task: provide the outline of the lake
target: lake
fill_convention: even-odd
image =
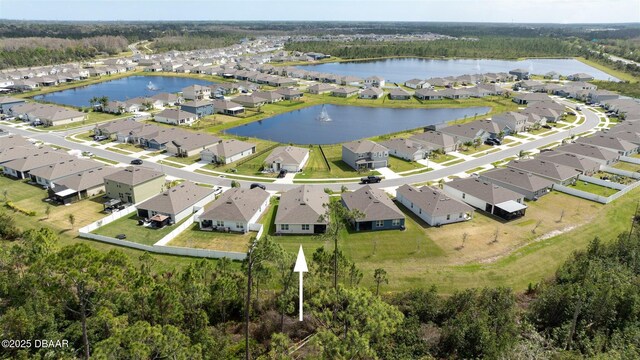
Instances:
[[[532,74],[544,74],[551,71],[557,72],[563,75],[570,75],[576,73],[587,73],[600,80],[619,80],[610,75],[574,59],[537,59],[515,60],[471,59],[447,60],[440,60],[409,58],[400,58],[398,59],[387,59],[368,61],[346,62],[329,63],[314,65],[304,65],[299,67],[310,70],[341,75],[351,75],[363,78],[375,75],[380,76],[388,81],[400,83],[413,78],[427,79],[433,77],[459,76],[460,75],[471,74],[505,72],[518,68],[528,69]]]
[[[335,144],[412,129],[468,117],[480,116],[489,112],[489,107],[448,108],[434,109],[406,109],[350,106],[326,105],[325,109],[332,121],[322,121],[317,119],[322,111],[322,104],[286,113],[226,130],[227,133],[242,136],[254,137],[283,143],[306,144]]]
[[[209,85],[213,83],[205,80],[179,77],[163,76],[131,76],[118,79],[66,90],[41,95],[34,97],[37,100],[42,100],[60,104],[79,107],[90,106],[89,98],[106,96],[111,100],[118,100],[122,101],[133,98],[142,96],[146,97],[165,92],[172,93],[178,92],[185,87],[195,84],[204,85]],[[152,91],[147,87],[150,82],[154,85]]]

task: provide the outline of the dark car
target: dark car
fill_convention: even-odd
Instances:
[[[122,240],[126,239],[127,236],[124,234],[119,234],[115,236],[117,240],[118,239]]]
[[[283,169],[281,169],[277,177],[280,178],[284,178],[288,172],[287,170]]]
[[[496,138],[492,138],[491,140],[493,141],[495,145],[501,145],[502,143],[500,139]]]
[[[143,160],[139,159],[135,159],[130,162],[133,165],[141,165],[143,164]]]
[[[262,184],[256,183],[254,183],[250,185],[250,189],[259,188],[264,189],[262,190],[266,190],[266,186]]]
[[[549,125],[542,125],[542,128],[548,129],[552,129],[553,128]]]
[[[371,175],[370,176],[364,177],[361,178],[361,183],[364,184],[374,183],[378,183],[382,180],[380,177]]]
[[[494,141],[492,139],[488,139],[484,141],[484,144],[487,145],[492,146],[496,145]]]

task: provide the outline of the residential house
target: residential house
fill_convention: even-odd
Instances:
[[[3,163],[2,165],[4,174],[18,179],[26,179],[30,177],[30,171],[42,167],[56,163],[76,159],[76,157],[69,155],[65,152],[61,151],[46,151],[44,152],[39,152],[10,160]]]
[[[353,221],[353,226],[356,231],[378,230],[399,229],[403,229],[405,225],[405,217],[402,212],[387,195],[383,190],[366,185],[353,192],[346,192],[341,195],[342,201],[345,207],[351,211],[357,211],[363,215]]]
[[[616,151],[611,150],[592,145],[577,143],[569,143],[553,148],[555,152],[569,153],[585,157],[602,165],[611,165],[617,162],[620,156]]]
[[[364,90],[359,94],[359,98],[364,99],[378,99],[383,97],[385,92],[381,89],[377,87],[371,87]]]
[[[520,68],[518,69],[514,69],[509,71],[508,73],[515,76],[517,80],[524,80],[529,78],[529,71],[525,69]]]
[[[614,151],[623,156],[629,156],[638,152],[640,145],[632,143],[628,141],[615,137],[615,134],[611,135],[601,132],[589,137],[579,137],[576,141],[576,143],[591,145]]]
[[[426,80],[418,79],[413,79],[405,81],[404,85],[407,87],[414,89],[421,89],[430,87],[430,85]]]
[[[414,92],[414,96],[418,99],[423,100],[441,100],[443,97],[441,93],[437,91],[427,88],[422,88],[420,89],[419,89]]]
[[[283,96],[284,100],[285,100],[291,101],[298,100],[303,97],[303,92],[295,88],[280,88],[276,90],[277,93]]]
[[[410,139],[395,138],[395,139],[388,140],[380,143],[383,146],[388,149],[390,155],[409,161],[413,161],[427,158],[430,152],[430,148],[425,147],[422,143],[414,141]]]
[[[308,149],[292,146],[278,146],[267,156],[264,162],[265,169],[271,169],[271,171],[276,172],[283,170],[290,172],[300,172],[309,159],[309,151]]]
[[[190,86],[189,86],[182,89],[182,97],[186,100],[200,100],[205,99],[210,97],[211,93],[211,87],[207,86],[195,84]]]
[[[528,118],[527,116],[517,112],[511,111],[499,114],[493,116],[491,120],[495,123],[499,125],[502,130],[505,134],[511,134],[519,132],[524,131]]]
[[[169,124],[174,125],[185,125],[189,126],[193,124],[197,119],[197,114],[193,112],[182,109],[166,109],[154,115],[154,121],[161,123]]]
[[[312,94],[322,94],[331,93],[335,88],[335,86],[323,83],[319,83],[321,84],[316,84],[308,87],[308,92]]]
[[[205,116],[212,115],[214,114],[214,103],[209,100],[194,100],[188,101],[180,105],[181,110],[196,114],[197,118],[201,118]]]
[[[98,125],[94,128],[94,134],[96,135],[105,136],[112,139],[115,139],[116,135],[121,132],[128,132],[143,127],[143,124],[136,121],[132,119],[126,119],[122,120],[118,120],[109,122],[104,124]]]
[[[180,96],[175,94],[169,93],[158,93],[160,94],[153,95],[151,98],[162,103],[162,106],[173,106],[178,105],[184,102],[184,99]]]
[[[38,184],[47,187],[53,187],[57,182],[57,180],[69,175],[72,175],[84,172],[88,170],[100,167],[103,164],[92,160],[79,159],[75,158],[73,159],[65,160],[37,168],[30,171],[29,175],[32,181],[34,181]]]
[[[481,143],[488,139],[491,135],[490,133],[483,129],[474,122],[463,124],[457,124],[445,127],[440,129],[440,133],[441,132],[450,136],[454,139],[455,143],[459,145],[464,144],[471,142],[478,141]]]
[[[37,154],[55,151],[54,149],[46,146],[42,147],[37,147],[30,144],[25,145],[4,147],[0,148],[0,165],[7,162],[36,154]]]
[[[420,143],[424,145],[426,149],[430,149],[430,151],[441,150],[445,153],[457,150],[458,145],[453,137],[440,131],[435,131],[429,130],[422,133],[411,136],[409,139],[415,142]]]
[[[539,154],[538,158],[542,160],[566,166],[570,167],[584,175],[590,176],[599,171],[601,164],[593,160],[583,156],[574,154],[554,151],[549,151],[547,152],[543,152]]]
[[[241,95],[233,99],[233,101],[243,106],[247,107],[256,108],[262,106],[268,102],[268,100],[264,98],[251,94],[253,95]]]
[[[473,178],[456,179],[444,184],[443,190],[450,196],[466,203],[476,208],[506,220],[510,220],[524,216],[527,207],[524,203],[524,195],[492,183],[477,178]]]
[[[185,181],[143,202],[136,206],[138,217],[145,219],[149,219],[153,227],[159,228],[165,225],[178,223],[187,218],[200,209],[215,199],[214,188],[200,186],[190,181]]]
[[[255,224],[264,212],[269,207],[270,194],[258,187],[252,189],[232,188],[223,193],[219,198],[206,208],[203,214],[199,216],[197,220],[201,230],[226,230],[245,233],[249,230],[250,224]]]
[[[66,176],[56,180],[54,186],[48,189],[49,197],[55,201],[62,204],[67,204],[87,198],[92,197],[105,192],[105,184],[104,177],[120,171],[118,168],[109,166],[103,166],[78,173]]]
[[[529,103],[529,102],[542,101],[552,101],[552,100],[547,94],[543,93],[517,93],[513,95],[513,99],[512,100],[516,103],[521,105],[525,105]]]
[[[22,146],[32,146],[31,142],[30,142],[25,138],[19,135],[13,135],[10,133],[3,131],[5,130],[0,129],[0,139],[1,137],[0,146],[0,153],[5,149],[13,147]]]
[[[327,212],[329,201],[329,195],[322,190],[321,187],[309,185],[302,185],[287,191],[281,195],[275,218],[275,226],[277,234],[320,234],[325,232],[329,221]]]
[[[341,88],[334,89],[332,90],[331,95],[333,96],[346,98],[357,95],[359,91],[359,89],[354,87],[339,87]]]
[[[602,103],[606,101],[611,100],[619,99],[620,95],[617,93],[611,91],[605,90],[594,90],[589,93],[589,97],[588,100],[594,103]]]
[[[469,220],[472,218],[474,210],[471,206],[449,196],[438,188],[425,186],[418,188],[404,184],[396,190],[396,200],[402,204],[408,209],[431,226],[437,226]]]
[[[372,77],[365,78],[364,81],[365,86],[374,87],[384,87],[386,82],[384,81],[386,80],[378,76],[370,76]]]
[[[536,200],[550,192],[553,186],[554,182],[548,179],[532,174],[532,173],[510,168],[498,168],[480,173],[479,178],[484,181],[495,184],[502,187],[516,192],[523,195],[527,200]]]
[[[545,84],[543,82],[535,80],[524,80],[522,81],[521,81],[516,84],[519,88],[527,90],[533,92],[538,92],[543,91]]]
[[[389,92],[389,98],[392,100],[408,100],[411,98],[411,94],[405,90],[399,87],[395,87],[397,88],[392,88]]]
[[[267,101],[267,103],[275,103],[284,100],[284,96],[276,91],[256,91],[251,94],[254,96],[268,100]]]
[[[213,100],[214,111],[217,113],[234,116],[239,114],[244,113],[245,108],[241,105],[232,101],[226,100]]]
[[[374,169],[388,166],[388,160],[389,152],[387,148],[379,144],[369,140],[358,140],[352,142],[346,143],[342,145],[342,160],[348,165],[357,170],[362,168],[369,169]]]
[[[539,158],[524,160],[513,160],[508,163],[507,167],[536,175],[552,181],[561,185],[571,185],[576,181],[580,173],[571,167],[559,164]]]
[[[165,189],[165,174],[147,167],[137,166],[130,166],[108,175],[104,176],[104,181],[106,196],[112,199],[118,199],[123,202],[133,204],[141,202],[150,198],[164,191]]]
[[[589,81],[594,80],[594,77],[591,75],[584,73],[578,73],[567,76],[567,79],[573,81]]]
[[[190,157],[195,156],[205,150],[213,147],[217,145],[221,142],[221,139],[213,135],[203,133],[181,132],[174,137],[171,141],[167,142],[165,146],[167,154],[178,157]]]
[[[228,164],[239,160],[255,153],[256,149],[256,144],[233,139],[226,139],[200,152],[201,160],[208,163],[213,163]]]

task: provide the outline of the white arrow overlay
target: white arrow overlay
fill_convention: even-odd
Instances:
[[[299,272],[299,321],[303,321],[303,273],[308,272],[308,268],[302,246],[301,244],[300,246],[296,261],[294,268],[294,272]]]

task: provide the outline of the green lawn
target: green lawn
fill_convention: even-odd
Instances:
[[[117,115],[106,113],[89,111],[87,114],[87,119],[84,121],[63,125],[48,127],[44,129],[51,131],[60,130],[71,129],[84,126],[116,119],[124,117],[121,115]]]
[[[94,160],[97,160],[108,163],[114,165],[118,164],[120,162],[112,160],[101,157],[95,156],[91,158]]]
[[[620,161],[615,164],[612,167],[622,170],[630,171],[632,172],[636,172],[640,171],[640,165],[622,161]]]
[[[125,150],[136,153],[144,150],[145,149],[141,146],[128,143],[117,143],[117,144],[113,146],[115,148]]]
[[[161,229],[154,229],[138,225],[138,217],[136,211],[130,215],[117,220],[111,223],[101,227],[91,233],[110,237],[114,237],[119,234],[124,234],[127,236],[126,240],[147,245],[152,245],[161,239],[170,232],[177,227],[181,223],[170,226],[166,226]]]
[[[109,147],[105,149],[119,154],[126,155],[132,155],[132,153],[128,151],[121,150],[120,148],[114,147]],[[117,145],[113,145],[116,146],[118,146]],[[121,144],[117,144],[119,145]]]
[[[583,191],[606,197],[610,196],[616,193],[618,190],[613,189],[598,185],[578,180],[575,185],[569,186],[572,188]]]
[[[311,147],[310,157],[307,164],[301,173],[296,174],[296,179],[339,178],[351,178],[364,176],[374,174],[380,174],[376,171],[364,172],[359,173],[342,161],[342,145],[323,145],[322,148],[331,167],[330,172],[327,167],[318,146]]]
[[[442,163],[456,159],[458,159],[454,156],[449,154],[438,154],[440,155],[435,155],[430,158],[430,161],[437,163]]]
[[[397,158],[389,155],[389,163],[388,167],[395,172],[401,172],[419,169],[425,169],[425,166],[415,161],[410,162],[403,159]]]
[[[177,168],[182,168],[186,166],[184,165],[168,161],[162,160],[158,160],[157,163],[160,164],[169,166]]]
[[[276,177],[277,173],[262,173],[262,169],[266,158],[271,154],[270,150],[254,156],[247,161],[242,162],[245,159],[229,164],[218,166],[214,164],[207,164],[202,168],[222,172],[228,172],[243,175],[267,177]],[[267,148],[274,143],[263,141],[261,147],[257,147],[258,151],[261,149]]]
[[[245,234],[233,233],[226,233],[205,231],[199,230],[199,226],[196,222],[193,226],[183,232],[169,243],[166,245],[173,246],[218,250],[224,251],[243,252],[247,252],[249,241],[257,234],[254,232],[249,232]]]
[[[483,151],[488,150],[493,148],[492,146],[484,144],[482,144],[477,147],[472,146],[466,147],[462,148],[464,149],[459,150],[460,153],[468,155],[474,154]]]
[[[171,156],[166,158],[166,160],[167,160],[180,163],[186,165],[190,165],[200,161],[200,154],[196,154],[196,155],[189,157],[179,157]]]

